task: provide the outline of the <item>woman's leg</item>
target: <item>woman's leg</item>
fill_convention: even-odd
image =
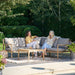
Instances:
[[[46,52],[47,43],[45,42],[42,47],[43,50],[44,48],[45,54],[46,55],[47,55]]]
[[[46,50],[47,48],[51,48],[52,47],[45,42],[42,47],[43,50],[44,48],[45,54],[46,55],[47,55]]]
[[[30,46],[31,47],[35,49],[37,44],[37,43],[38,42],[34,41],[27,45],[29,49]],[[37,52],[35,52],[35,56],[37,57]]]
[[[35,48],[36,44],[36,42],[34,41],[28,44],[27,45],[28,48],[33,47],[31,48]]]
[[[37,41],[33,41],[32,47],[35,49],[37,45]]]
[[[33,43],[32,47],[35,49],[37,45],[37,41],[33,41]],[[37,57],[37,52],[35,52],[35,56]]]
[[[42,47],[42,49],[45,49],[47,47],[47,43],[44,43]]]

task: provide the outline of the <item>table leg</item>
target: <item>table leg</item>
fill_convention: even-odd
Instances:
[[[44,59],[45,54],[44,56],[44,50],[43,53],[43,61]]]
[[[32,52],[32,59],[34,56],[34,52]]]
[[[30,60],[30,51],[28,51],[28,60]]]
[[[18,52],[18,61],[19,59],[19,50]]]

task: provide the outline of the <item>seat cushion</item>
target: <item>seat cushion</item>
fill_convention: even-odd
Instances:
[[[57,48],[50,48],[48,49],[46,50],[48,51],[57,51]],[[61,48],[59,48],[59,51],[65,51],[65,49]]]
[[[17,47],[13,47],[12,50],[12,51],[16,51],[20,49],[26,49],[28,47],[23,47],[15,46]],[[10,48],[5,48],[5,50],[10,51],[12,49]]]

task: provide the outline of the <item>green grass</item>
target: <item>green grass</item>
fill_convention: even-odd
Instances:
[[[0,43],[0,52],[3,48],[3,43]]]

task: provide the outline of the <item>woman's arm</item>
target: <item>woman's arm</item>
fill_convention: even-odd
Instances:
[[[55,36],[57,40],[58,39],[62,37],[59,36]]]
[[[32,36],[32,39],[36,38],[38,36]]]

